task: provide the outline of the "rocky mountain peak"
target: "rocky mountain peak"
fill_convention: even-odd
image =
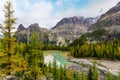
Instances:
[[[26,28],[21,24],[20,24],[17,29],[18,32],[22,31]]]
[[[32,24],[28,27],[39,27],[39,24],[37,23],[33,23],[35,24]]]
[[[31,24],[28,28],[30,32],[34,31],[39,32],[40,31],[40,27],[38,23],[33,23],[35,24]]]
[[[120,15],[120,2],[118,2],[117,5],[116,5],[106,12],[106,13],[102,15],[100,19],[102,18],[106,18],[104,19],[109,18],[107,16],[111,15],[111,17],[116,15]]]
[[[86,18],[82,16],[74,16],[72,17],[64,18],[59,21],[56,25],[56,26],[52,28],[53,31],[57,33],[57,35],[59,38],[60,40],[61,38],[62,43],[63,41],[62,40],[65,39],[73,41],[71,40],[73,40],[82,34],[86,33],[88,28],[88,27],[92,26],[90,25],[94,23],[96,19],[92,18]]]
[[[73,16],[75,17],[64,18],[59,21],[54,28],[56,28],[58,26],[66,24],[82,24],[84,19],[84,17],[79,17]]]
[[[117,5],[120,6],[120,2],[119,1]]]
[[[85,18],[81,16],[73,16],[75,17],[64,18],[59,21],[56,25],[57,26],[53,27],[53,29],[57,28],[59,26],[67,24],[72,24],[75,25],[73,24],[77,25],[75,24],[80,25],[87,27],[88,27],[95,22],[94,19],[95,18]]]
[[[115,26],[120,25],[120,2],[118,2],[115,6],[108,10],[105,14],[101,15],[101,16],[97,22],[95,24],[91,25],[92,26],[88,29],[91,30],[92,30],[100,28],[105,28],[109,29],[111,26],[111,29],[114,25]],[[118,30],[117,27],[116,29]],[[116,27],[114,27],[114,28],[115,28]]]

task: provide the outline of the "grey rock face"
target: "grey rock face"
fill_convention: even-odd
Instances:
[[[72,41],[78,37],[82,34],[86,33],[89,26],[91,26],[91,24],[95,23],[96,19],[92,18],[76,17],[71,17],[69,18],[64,18],[57,23],[56,26],[49,30],[39,27],[39,24],[35,23],[36,24],[32,24],[27,28],[26,29],[22,26],[24,25],[20,25],[16,33],[17,39],[19,41],[26,41],[26,35],[33,33],[31,32],[36,32],[40,34],[42,38],[43,41],[47,41],[54,42],[58,45],[66,45],[66,40],[68,40]]]
[[[47,32],[47,29],[42,28],[38,25],[40,24],[34,23],[36,24],[32,24],[27,28],[22,29],[20,28],[21,26],[20,24],[15,34],[15,38],[16,36],[17,41],[23,42],[27,42],[27,38],[29,35],[29,39],[30,37],[33,32],[37,32],[35,33],[39,34],[39,38],[44,40],[45,41],[44,39],[46,38],[43,37],[45,32]],[[46,37],[46,36],[45,35],[45,37]]]
[[[18,33],[19,32],[25,29],[25,27],[21,24],[20,24],[17,29]]]
[[[65,18],[64,18],[57,23],[55,27],[53,27],[53,29],[57,28],[62,25],[67,24],[75,24],[84,25],[85,27],[89,27],[90,25],[94,23],[94,18],[85,18],[80,16],[80,17],[73,16],[75,17]]]
[[[95,24],[96,20],[95,18],[85,18],[80,16],[80,17],[73,16],[75,17],[64,18],[59,21],[56,25],[56,26],[51,29],[53,32],[57,34],[60,42],[65,42],[65,40],[70,40],[70,42],[77,38],[78,37],[82,34],[86,33],[89,26],[90,27],[94,22]]]
[[[100,28],[107,28],[105,27],[109,28],[107,27],[111,28],[109,27],[116,25],[120,25],[120,1],[119,3],[105,13],[106,14],[101,15],[101,16],[95,24],[91,25],[92,26],[88,29],[91,30],[97,29]]]
[[[34,32],[32,31],[39,32],[40,31],[40,27],[38,23],[34,23],[36,24],[31,24],[28,28],[30,32]]]
[[[81,60],[80,58],[78,59],[79,58],[75,59],[77,58],[73,58],[70,60],[69,61],[77,64],[79,65],[72,65],[68,67],[69,70],[84,71],[86,73],[88,73],[88,69],[89,71],[90,67],[93,67],[93,62],[96,62],[96,68],[98,69],[100,76],[101,80],[105,80],[105,76],[108,71],[109,70],[112,75],[117,76],[118,76],[119,69],[120,63],[119,65],[120,62],[118,61],[114,61],[100,60],[94,60],[96,61],[83,58]]]

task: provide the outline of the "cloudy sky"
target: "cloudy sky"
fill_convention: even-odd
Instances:
[[[18,24],[22,24],[26,27],[33,23],[39,23],[39,24],[41,27],[50,28],[54,26],[61,19],[65,17],[79,16],[90,17],[95,17],[100,15],[104,13],[112,7],[116,5],[120,0],[11,0],[13,3],[13,7],[15,11],[15,17],[19,18],[17,20],[16,27]],[[0,22],[1,24],[4,19],[3,6],[6,0],[0,0]]]

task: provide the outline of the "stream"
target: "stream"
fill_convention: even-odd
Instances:
[[[114,61],[100,60],[96,60],[98,59],[93,60],[85,58],[72,58],[71,60],[67,60],[67,57],[63,56],[62,53],[63,52],[56,51],[54,52],[49,53],[51,54],[46,55],[44,59],[46,60],[44,60],[45,64],[47,64],[48,66],[49,62],[53,63],[54,59],[56,60],[58,66],[62,65],[63,67],[65,65],[67,69],[72,70],[79,71],[83,71],[87,73],[89,69],[89,68],[93,66],[93,61],[96,62],[96,66],[99,71],[99,72],[102,76],[102,77],[106,74],[108,70],[114,75],[116,75],[114,76],[118,75],[120,63],[120,61]]]
[[[68,61],[66,57],[62,56],[60,52],[54,52],[52,55],[57,62],[61,65],[63,66],[67,66],[76,65],[75,63]]]
[[[68,67],[68,66],[77,65],[76,63],[71,62],[67,60],[67,58],[61,55],[61,52],[53,52],[52,54],[45,56],[45,61],[44,59],[45,63],[45,64],[49,64],[50,61],[52,63],[55,58],[56,61],[58,66],[60,66],[60,65]]]

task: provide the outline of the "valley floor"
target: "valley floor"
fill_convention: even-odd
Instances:
[[[79,65],[84,65],[84,67],[86,67],[87,70],[87,67],[93,66],[93,62],[95,62],[96,63],[96,67],[105,74],[107,71],[110,71],[113,75],[118,75],[118,72],[120,71],[119,69],[120,69],[120,61],[110,61],[110,60],[98,60],[98,59],[95,59],[93,60],[93,59],[86,59],[86,58],[73,58],[73,59],[71,59],[70,61],[79,64]],[[78,66],[77,69],[78,69]],[[76,69],[74,68],[76,70]],[[75,67],[75,66],[74,66]]]
[[[45,60],[44,58],[46,64],[48,64],[50,62],[52,63],[54,59],[56,60],[58,65],[62,64],[63,65],[67,65],[67,68],[70,69],[74,70],[79,71],[83,70],[87,72],[89,69],[89,67],[93,66],[93,62],[97,63],[96,64],[96,67],[99,69],[100,73],[104,74],[108,73],[106,72],[109,71],[114,75],[118,75],[118,74],[120,67],[120,61],[116,61],[108,60],[100,59],[102,60],[97,59],[93,58],[95,59],[91,58],[72,58],[68,60],[68,56],[66,56],[70,53],[69,52],[63,51],[55,51],[51,50],[53,51],[43,51],[45,56]],[[55,55],[56,54],[58,55]]]
[[[109,71],[116,75],[118,74],[119,71],[120,73],[120,61],[115,61],[103,60],[95,60],[96,62],[103,65],[107,68],[108,68]]]

